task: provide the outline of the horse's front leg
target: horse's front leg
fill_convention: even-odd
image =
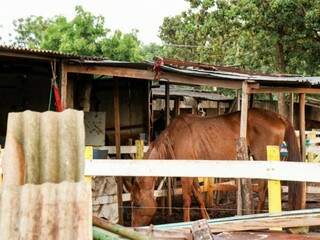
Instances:
[[[206,209],[204,198],[201,191],[198,180],[199,179],[195,178],[193,180],[193,192],[199,204],[202,218],[204,219],[208,219],[210,218],[208,213]]]
[[[192,197],[193,178],[189,178],[183,177],[181,179],[182,190],[183,200],[183,219],[185,222],[190,221],[190,209]]]

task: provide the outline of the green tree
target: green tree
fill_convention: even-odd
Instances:
[[[243,66],[250,69],[266,71],[278,71],[291,73],[312,74],[320,73],[319,65],[320,59],[318,58],[320,45],[320,3],[316,0],[269,0],[265,1],[239,0],[188,0],[191,6],[189,10],[173,17],[165,18],[160,30],[160,38],[172,48],[168,53],[177,58],[218,64]]]
[[[105,28],[105,19],[101,16],[96,16],[91,13],[84,10],[80,5],[75,8],[75,17],[69,21],[65,16],[57,16],[46,19],[40,16],[31,16],[24,19],[19,19],[14,22],[16,36],[15,40],[18,45],[31,48],[37,48],[53,50],[69,53],[92,56],[103,56],[113,60],[140,61],[143,59],[141,42],[138,39],[136,30],[129,33],[123,33],[119,30],[112,33],[109,29]]]

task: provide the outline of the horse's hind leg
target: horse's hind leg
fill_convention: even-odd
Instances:
[[[258,198],[259,200],[256,211],[257,213],[261,213],[263,211],[265,203],[267,188],[267,181],[265,180],[259,180],[258,183]]]
[[[190,210],[192,191],[193,183],[193,179],[191,178],[182,177],[181,180],[182,189],[183,199],[183,218],[185,222],[190,221]]]
[[[193,180],[193,192],[199,204],[202,218],[205,219],[209,219],[209,215],[206,209],[204,198],[201,192],[201,191],[198,180],[199,179],[195,178]]]

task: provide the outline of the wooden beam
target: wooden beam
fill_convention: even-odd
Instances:
[[[156,176],[179,177],[206,177],[229,178],[240,178],[263,179],[283,180],[292,181],[320,182],[320,164],[316,163],[292,162],[276,162],[260,161],[212,160],[138,160],[94,160],[85,162],[85,176]],[[309,174],[301,174],[301,172],[307,173]]]
[[[252,88],[248,89],[248,92],[251,93],[305,93],[320,94],[320,89],[318,88],[305,88],[287,87],[268,87],[260,86],[260,88],[256,88],[254,89]]]
[[[115,136],[116,154],[116,158],[119,159],[121,158],[121,147],[120,149],[121,144],[120,139],[121,141],[120,130],[120,114],[119,93],[119,83],[118,79],[114,79],[114,88],[113,92],[114,96],[114,116]],[[119,224],[123,224],[123,203],[122,199],[123,185],[123,181],[122,177],[116,177],[117,187],[118,208],[119,222]]]
[[[112,76],[119,77],[134,78],[141,79],[154,80],[154,74],[155,73],[150,70],[143,70],[130,68],[122,67],[100,66],[77,65],[76,65],[67,65],[66,68],[68,72],[77,73],[90,74],[99,75]]]

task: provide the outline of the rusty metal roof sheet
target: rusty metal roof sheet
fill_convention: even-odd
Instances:
[[[203,68],[199,67],[194,67],[182,68],[172,65],[164,63],[165,64],[159,68],[163,72],[168,72],[178,74],[182,76],[189,76],[193,77],[227,81],[244,81],[248,80],[257,82],[264,86],[293,87],[320,87],[320,77],[302,76],[298,75],[278,74],[273,74],[253,73],[244,71],[240,71],[236,68],[228,67],[220,67],[214,66],[214,68],[210,68],[206,67]],[[144,70],[152,71],[153,66],[153,62],[147,62],[135,63],[119,61],[103,60],[90,60],[82,59],[78,60],[70,59],[71,63],[84,65],[97,66],[109,66],[121,68],[143,69]],[[197,80],[195,79],[193,84],[197,85]],[[173,84],[174,82],[172,79],[171,81]]]
[[[170,86],[170,96],[177,97],[182,97],[187,96],[185,97],[190,97],[207,100],[216,101],[229,101],[233,100],[233,98],[222,95],[216,93],[199,91],[186,89],[183,89]],[[160,88],[154,88],[152,89],[152,93],[156,96],[164,97],[165,95],[165,90],[164,86],[160,86]]]
[[[104,59],[106,58],[95,56],[85,56],[72,53],[68,53],[50,50],[42,49],[33,49],[19,46],[11,45],[1,45],[0,43],[0,56],[3,55],[10,53],[21,54],[26,56],[24,57],[27,57],[31,55],[35,56],[51,58],[76,59],[80,59],[95,60]]]
[[[63,182],[59,184],[47,183],[40,185],[26,184],[22,186],[3,186],[1,190],[0,215],[0,239],[25,239],[23,240],[42,239],[50,240],[59,239],[81,239],[86,240],[92,239],[92,216],[91,189],[90,185],[84,182],[73,183],[69,182]]]
[[[22,184],[26,183],[39,184],[46,182],[77,181],[83,180],[84,174],[84,131],[83,112],[69,109],[59,113],[55,112],[45,112],[43,113],[28,111],[17,113],[9,113],[8,120],[7,135],[3,161],[4,184]]]
[[[234,67],[217,66],[213,65],[194,63],[169,59],[171,60],[165,59],[163,67],[161,65],[161,71],[175,73],[186,76],[193,76],[193,77],[218,79],[227,81],[230,80],[236,80],[241,81],[250,80],[255,81],[265,86],[314,87],[320,87],[320,77],[313,77],[296,75],[280,74],[269,74],[247,71]],[[103,57],[95,56],[83,56],[71,53],[66,53],[41,49],[32,49],[15,46],[0,45],[0,56],[2,55],[6,56],[11,53],[15,53],[27,58],[33,56],[45,57],[54,59],[55,58],[65,59],[71,63],[84,65],[89,65],[93,66],[97,65],[104,66],[123,67],[135,69],[142,69],[152,71],[153,62],[144,62],[136,63],[121,61],[115,61],[109,60]],[[195,79],[195,85],[197,84]]]

